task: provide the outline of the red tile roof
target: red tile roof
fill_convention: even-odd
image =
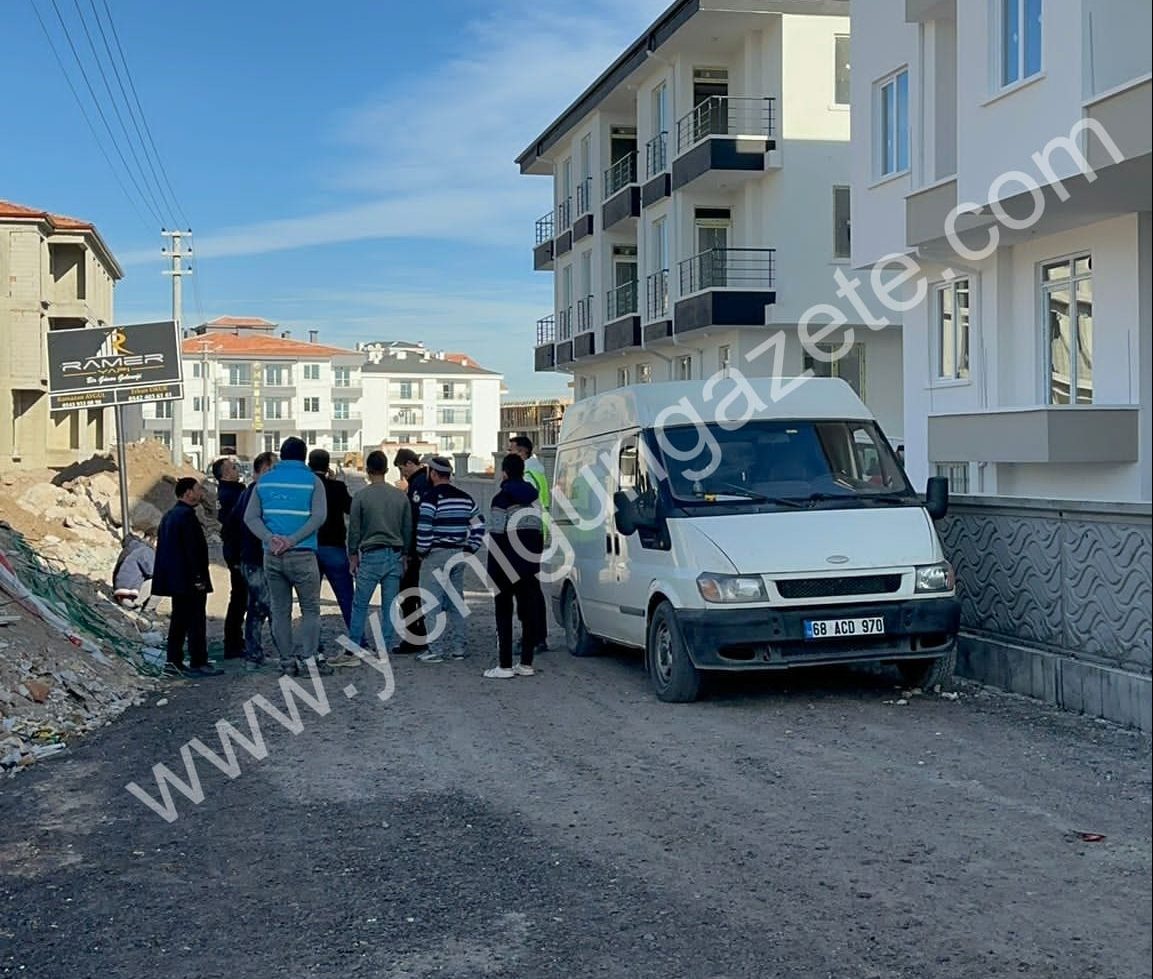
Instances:
[[[122,278],[123,274],[119,265],[98,232],[94,224],[77,218],[53,213],[0,199],[0,219],[34,219],[48,224],[56,231],[78,231],[91,234],[97,243],[116,279]]]
[[[259,317],[242,317],[222,316],[209,321],[205,325],[209,327],[243,328],[252,329],[274,329],[277,324]]]
[[[182,349],[185,356],[200,355],[205,349],[211,356],[265,358],[272,357],[305,360],[327,359],[339,356],[360,356],[355,351],[314,343],[262,335],[209,332],[184,339]]]

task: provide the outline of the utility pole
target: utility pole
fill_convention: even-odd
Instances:
[[[186,251],[182,248],[183,239],[191,236],[191,230],[182,231],[176,230],[170,231],[162,229],[162,235],[170,240],[170,246],[162,249],[162,253],[170,259],[172,267],[163,271],[172,277],[172,317],[176,325],[178,341],[182,344],[183,338],[182,313],[182,276],[192,274],[191,266],[184,267],[183,259],[191,254],[191,247]],[[184,461],[183,446],[183,400],[173,402],[172,424],[172,460],[175,465],[182,466]]]
[[[201,433],[202,445],[201,455],[202,459],[201,471],[206,471],[211,458],[208,447],[208,435],[209,429],[208,414],[210,402],[209,397],[208,366],[208,340],[206,336],[201,342],[201,373],[202,429]]]

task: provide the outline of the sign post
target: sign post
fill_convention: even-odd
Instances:
[[[127,460],[124,433],[125,428],[122,405],[116,405],[114,410],[117,447],[117,460],[120,500],[121,525],[122,531],[121,537],[122,543],[127,541],[131,533],[130,520],[130,511],[128,493]]]

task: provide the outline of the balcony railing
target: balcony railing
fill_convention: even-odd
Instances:
[[[555,225],[554,212],[551,211],[535,221],[535,245],[539,245],[552,240],[555,236]]]
[[[572,198],[567,198],[558,203],[556,207],[556,215],[555,226],[557,231],[562,233],[570,228],[572,224]]]
[[[556,338],[556,320],[554,315],[549,315],[538,320],[536,324],[536,346],[541,346],[547,344],[554,343]]]
[[[647,275],[646,284],[646,318],[649,322],[667,317],[669,309],[668,269]]]
[[[724,96],[711,96],[706,98],[677,121],[677,153],[682,153],[710,136],[753,136],[772,137],[774,130],[775,99],[769,97],[759,98]]]
[[[556,324],[557,326],[556,337],[558,341],[562,341],[571,340],[573,335],[573,311],[571,305],[569,307],[559,310],[556,315]]]
[[[629,185],[637,182],[637,154],[635,150],[619,160],[604,171],[604,199],[608,198]]]
[[[608,291],[606,295],[606,321],[611,321],[624,316],[638,314],[638,281],[633,280]]]
[[[773,289],[775,273],[775,249],[755,248],[724,248],[705,251],[679,262],[679,289],[682,296],[707,289],[728,288],[750,291],[765,291]]]
[[[390,418],[390,424],[394,426],[403,427],[423,427],[423,415],[417,414],[394,413]]]
[[[578,216],[588,213],[592,207],[592,194],[593,186],[592,177],[589,176],[582,179],[576,189],[576,209],[575,214]]]
[[[646,177],[653,177],[665,171],[668,167],[668,131],[662,131],[646,143]]]
[[[593,329],[595,324],[595,301],[594,296],[590,295],[576,302],[576,332],[581,333]]]

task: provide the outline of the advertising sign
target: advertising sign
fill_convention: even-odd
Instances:
[[[50,411],[60,411],[182,399],[183,391],[180,343],[175,322],[168,322],[50,331],[47,335]]]

